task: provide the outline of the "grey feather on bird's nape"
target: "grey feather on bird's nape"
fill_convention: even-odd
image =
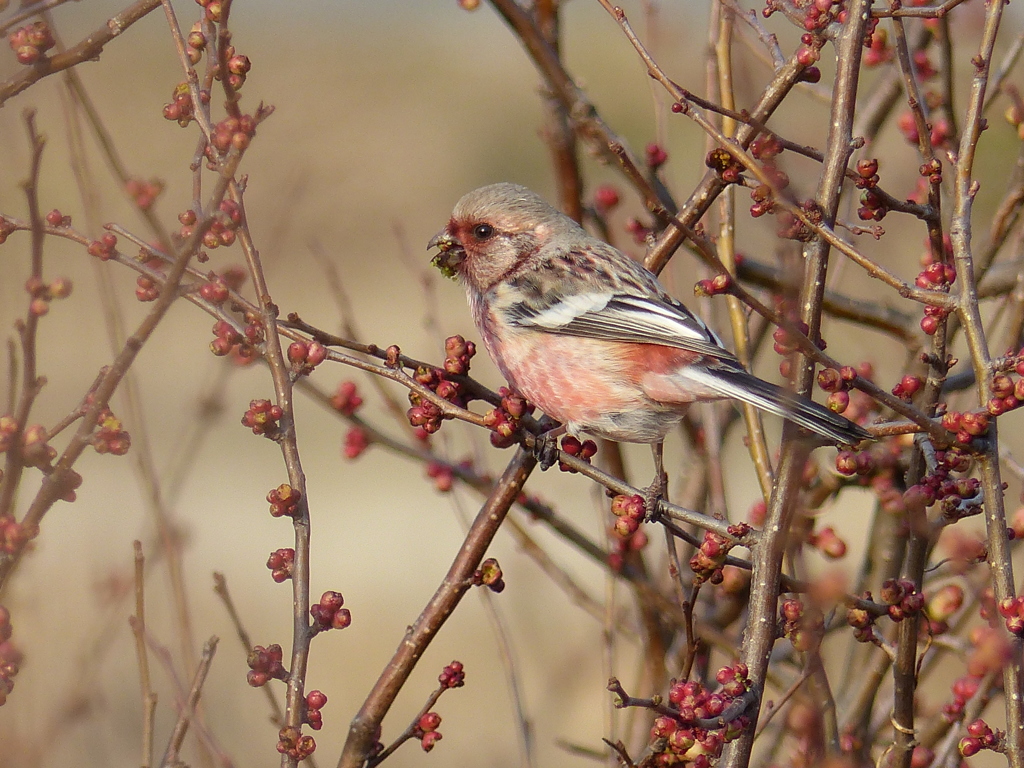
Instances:
[[[577,223],[551,206],[541,197],[526,187],[509,182],[500,182],[479,188],[465,195],[456,206],[456,214],[484,220],[508,218],[510,214],[515,214],[516,218],[536,224],[560,225],[559,230],[580,229]]]

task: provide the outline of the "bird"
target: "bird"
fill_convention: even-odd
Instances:
[[[663,440],[694,402],[734,399],[780,416],[836,445],[854,445],[872,437],[867,430],[817,402],[754,376],[723,344],[719,337],[681,302],[671,296],[654,275],[634,259],[596,237],[526,187],[504,181],[475,189],[459,199],[446,226],[429,241],[428,249],[439,249],[432,261],[442,272],[459,280],[465,288],[474,321],[489,356],[511,386],[576,438],[582,433],[619,442],[651,444],[658,476],[647,493],[656,497],[664,486]]]

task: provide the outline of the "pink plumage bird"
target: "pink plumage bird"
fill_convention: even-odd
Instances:
[[[661,483],[661,441],[692,403],[729,398],[745,402],[791,421],[833,443],[852,445],[871,437],[865,429],[825,407],[752,375],[701,320],[667,293],[654,274],[623,253],[593,236],[530,190],[511,183],[497,183],[468,192],[456,205],[448,224],[428,244],[441,250],[433,262],[445,272],[457,276],[467,291],[473,317],[489,355],[511,385],[575,436],[582,432],[620,442],[647,443],[653,445]]]

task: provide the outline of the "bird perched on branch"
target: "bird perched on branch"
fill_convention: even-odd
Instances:
[[[662,484],[661,441],[692,403],[728,398],[742,401],[791,421],[833,443],[852,445],[872,436],[862,427],[817,403],[752,375],[701,320],[666,292],[653,273],[623,253],[593,236],[524,186],[500,182],[471,191],[458,201],[447,225],[427,246],[441,250],[432,262],[449,275],[457,276],[467,291],[473,317],[489,355],[511,385],[574,436],[582,432],[615,441],[652,444],[658,473],[654,486]]]

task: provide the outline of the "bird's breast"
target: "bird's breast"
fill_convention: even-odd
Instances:
[[[580,431],[618,441],[635,442],[654,442],[661,439],[682,414],[682,408],[664,406],[647,397],[640,384],[640,375],[627,351],[632,345],[513,327],[501,322],[492,312],[481,311],[478,321],[484,345],[495,364],[511,385],[545,413],[563,423],[573,432]]]

